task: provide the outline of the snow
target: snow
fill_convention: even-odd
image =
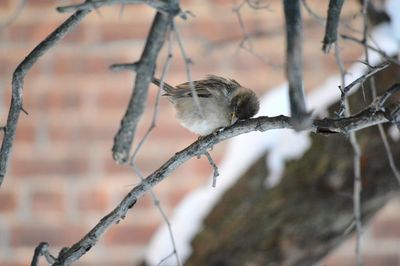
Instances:
[[[177,250],[183,262],[191,255],[191,248],[190,243],[192,239],[201,229],[203,220],[218,201],[225,191],[231,187],[256,159],[268,151],[267,164],[270,169],[270,176],[266,178],[266,186],[272,187],[278,184],[286,161],[301,157],[311,144],[307,132],[297,132],[285,129],[283,130],[272,130],[264,133],[254,132],[236,137],[229,141],[225,157],[219,165],[220,176],[218,177],[216,189],[211,187],[211,183],[199,188],[186,197],[177,207],[170,221],[176,242]],[[335,76],[327,79],[320,87],[314,89],[312,93],[307,96],[307,103],[314,116],[318,115],[322,116],[326,115],[326,107],[339,99],[340,95],[338,88],[340,84],[340,76]],[[289,115],[287,85],[283,84],[266,94],[260,101],[261,108],[258,115],[274,116],[282,114]],[[149,265],[156,265],[163,259],[172,253],[171,240],[166,225],[162,225],[155,234],[148,247],[146,255],[146,260]],[[398,45],[390,25],[386,24],[377,28],[372,35],[379,48],[383,50],[388,54],[398,53]],[[346,76],[346,84],[362,75],[366,69],[362,63],[356,63],[348,70],[350,74]],[[377,65],[380,61],[380,57],[377,53],[370,51],[370,65]],[[162,265],[177,265],[173,256],[165,261]],[[356,91],[356,86],[352,91]]]
[[[399,14],[400,10],[400,0],[386,0],[385,5],[385,10],[386,12],[389,16],[391,21],[390,26],[391,32],[392,30],[393,37],[397,39],[398,42],[400,42],[400,18]]]

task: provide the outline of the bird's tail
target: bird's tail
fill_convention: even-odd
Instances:
[[[165,82],[163,82],[163,90],[165,91],[167,95],[171,95],[175,93],[174,92],[175,88],[167,83]],[[156,85],[160,87],[161,83],[161,80],[157,78],[153,77],[152,80],[152,82]]]

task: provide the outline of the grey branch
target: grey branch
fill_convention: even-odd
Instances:
[[[330,0],[329,4],[325,34],[323,41],[323,46],[322,48],[325,53],[328,53],[332,44],[337,41],[337,33],[340,17],[340,15],[344,0]]]
[[[132,208],[139,198],[169,175],[173,171],[188,160],[194,157],[203,155],[209,149],[220,142],[236,136],[254,131],[258,131],[262,132],[275,129],[284,129],[282,128],[294,129],[293,120],[289,117],[281,115],[274,117],[261,117],[240,121],[229,127],[215,134],[211,134],[196,141],[186,148],[178,152],[173,156],[158,169],[147,177],[138,185],[131,190],[113,211],[100,220],[98,224],[86,235],[82,239],[60,254],[53,265],[69,265],[85,254],[88,250],[94,246],[106,229],[112,225],[117,223],[126,216],[128,210]],[[315,133],[324,134],[347,133],[359,130],[379,124],[388,122],[389,120],[386,116],[387,110],[378,110],[372,107],[369,107],[354,116],[344,118],[316,120],[312,121],[307,129]]]
[[[154,19],[146,44],[136,68],[136,76],[133,94],[132,95],[126,112],[121,122],[120,128],[114,139],[114,144],[112,150],[114,160],[120,164],[126,163],[129,158],[131,147],[138,123],[144,111],[147,100],[149,84],[153,75],[155,70],[156,60],[160,50],[164,42],[166,34],[170,27],[174,16],[157,12]]]
[[[54,256],[52,256],[48,250],[49,245],[45,242],[41,242],[35,249],[33,257],[31,262],[31,266],[38,266],[39,264],[39,260],[41,256],[44,256],[49,264],[53,264],[55,260]]]
[[[110,70],[115,72],[128,70],[132,71],[136,71],[138,67],[138,64],[136,63],[122,63],[120,64],[114,64],[110,66]]]
[[[67,12],[73,12],[79,10],[91,10],[105,6],[113,5],[118,4],[134,4],[143,3],[153,7],[154,8],[163,13],[168,14],[175,16],[181,12],[178,1],[173,1],[151,0],[91,0],[89,1],[85,1],[84,3],[58,7],[57,11],[62,13]]]
[[[204,154],[207,158],[209,162],[209,163],[213,169],[213,178],[212,187],[216,187],[216,184],[217,178],[219,175],[219,173],[218,168],[216,164],[212,158],[208,151],[207,150]]]
[[[345,40],[349,40],[353,42],[357,43],[375,52],[376,52],[392,63],[393,63],[400,66],[400,61],[395,58],[394,58],[389,55],[388,55],[383,51],[375,47],[368,44],[367,44],[366,40],[362,40],[355,38],[355,37],[344,34],[340,34],[340,37]]]
[[[303,85],[303,63],[302,46],[303,42],[302,29],[302,22],[300,8],[300,0],[284,0],[284,9],[286,24],[286,38],[287,42],[286,59],[286,70],[289,87],[289,94],[291,114],[295,123],[295,128],[300,130],[306,128],[308,125],[308,115],[306,111],[306,106]]]
[[[340,88],[341,90],[341,95],[340,108],[338,112],[337,111],[338,116],[343,116],[344,113],[346,108],[345,101],[345,99],[350,91],[354,86],[358,84],[362,84],[364,81],[378,72],[388,67],[391,64],[388,62],[384,62],[372,68],[368,71],[368,72],[355,80],[345,87],[344,88]],[[391,90],[387,91],[383,97],[390,97],[391,95]]]
[[[78,11],[72,15],[54,31],[44,40],[35,47],[28,55],[17,67],[13,74],[12,85],[12,93],[11,102],[6,125],[4,131],[4,135],[0,151],[0,187],[6,172],[8,161],[16,131],[17,124],[20,113],[23,109],[23,91],[24,79],[27,73],[36,62],[46,51],[52,47],[69,32],[91,11],[89,10],[81,10],[83,11]]]

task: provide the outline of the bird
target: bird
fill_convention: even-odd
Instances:
[[[164,92],[163,96],[167,96],[170,102],[174,105],[178,122],[185,128],[192,132],[201,136],[205,136],[216,132],[220,129],[227,127],[233,124],[238,120],[248,119],[256,115],[259,110],[259,101],[255,93],[250,89],[243,87],[235,80],[213,75],[208,75],[205,79],[193,81],[193,87],[197,94],[200,107],[197,105],[192,93],[190,82],[183,83],[175,86],[175,87],[163,82],[163,88]],[[162,80],[153,77],[152,82],[156,85],[160,87]]]

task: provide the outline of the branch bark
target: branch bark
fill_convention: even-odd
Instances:
[[[74,4],[65,6],[57,7],[57,11],[62,13],[69,12],[73,12],[79,10],[90,10],[102,7],[102,6],[106,6],[118,4],[134,4],[143,3],[148,5],[156,9],[161,12],[175,16],[181,12],[178,1],[172,1],[150,0],[92,0],[90,1],[86,1],[80,4]]]
[[[254,131],[258,131],[263,132],[268,130],[285,128],[294,129],[294,125],[293,120],[289,117],[281,115],[274,117],[261,117],[240,121],[216,134],[211,134],[200,139],[181,151],[178,152],[173,156],[158,169],[146,178],[129,192],[116,208],[106,216],[100,220],[98,224],[87,234],[70,248],[66,248],[59,256],[53,265],[69,265],[78,259],[94,246],[106,229],[112,225],[117,223],[126,216],[129,209],[132,208],[139,198],[160,182],[178,167],[193,157],[200,156],[215,145],[220,142],[236,136]],[[326,134],[345,133],[355,131],[378,124],[390,121],[386,116],[387,111],[377,110],[372,107],[370,107],[351,117],[332,119],[314,120],[307,129],[316,133]],[[400,90],[400,86],[396,87]]]
[[[154,19],[144,50],[139,61],[136,65],[136,76],[133,94],[132,95],[126,112],[121,122],[121,126],[114,139],[114,144],[112,150],[114,160],[120,164],[126,163],[128,160],[137,125],[144,111],[148,93],[148,88],[155,69],[157,57],[164,42],[167,31],[169,30],[173,19],[173,15],[164,14],[157,12]]]
[[[289,94],[291,114],[295,123],[295,129],[300,130],[306,128],[309,121],[307,112],[306,111],[306,106],[303,85],[303,63],[302,46],[303,42],[302,29],[302,23],[300,5],[300,0],[284,0],[284,9],[286,25],[286,38],[287,42],[286,57],[286,72],[289,85]]]
[[[41,56],[51,48],[78,24],[91,10],[81,10],[83,11],[78,11],[73,14],[44,40],[36,46],[18,66],[13,74],[12,85],[12,97],[6,125],[4,129],[4,135],[0,151],[0,187],[2,183],[7,169],[8,161],[12,147],[13,142],[20,113],[23,109],[23,92],[24,78],[28,72]]]
[[[339,23],[341,10],[344,2],[344,0],[330,0],[328,10],[327,22],[326,24],[325,35],[323,41],[323,46],[322,48],[325,53],[328,53],[332,44],[337,41],[337,31]]]

